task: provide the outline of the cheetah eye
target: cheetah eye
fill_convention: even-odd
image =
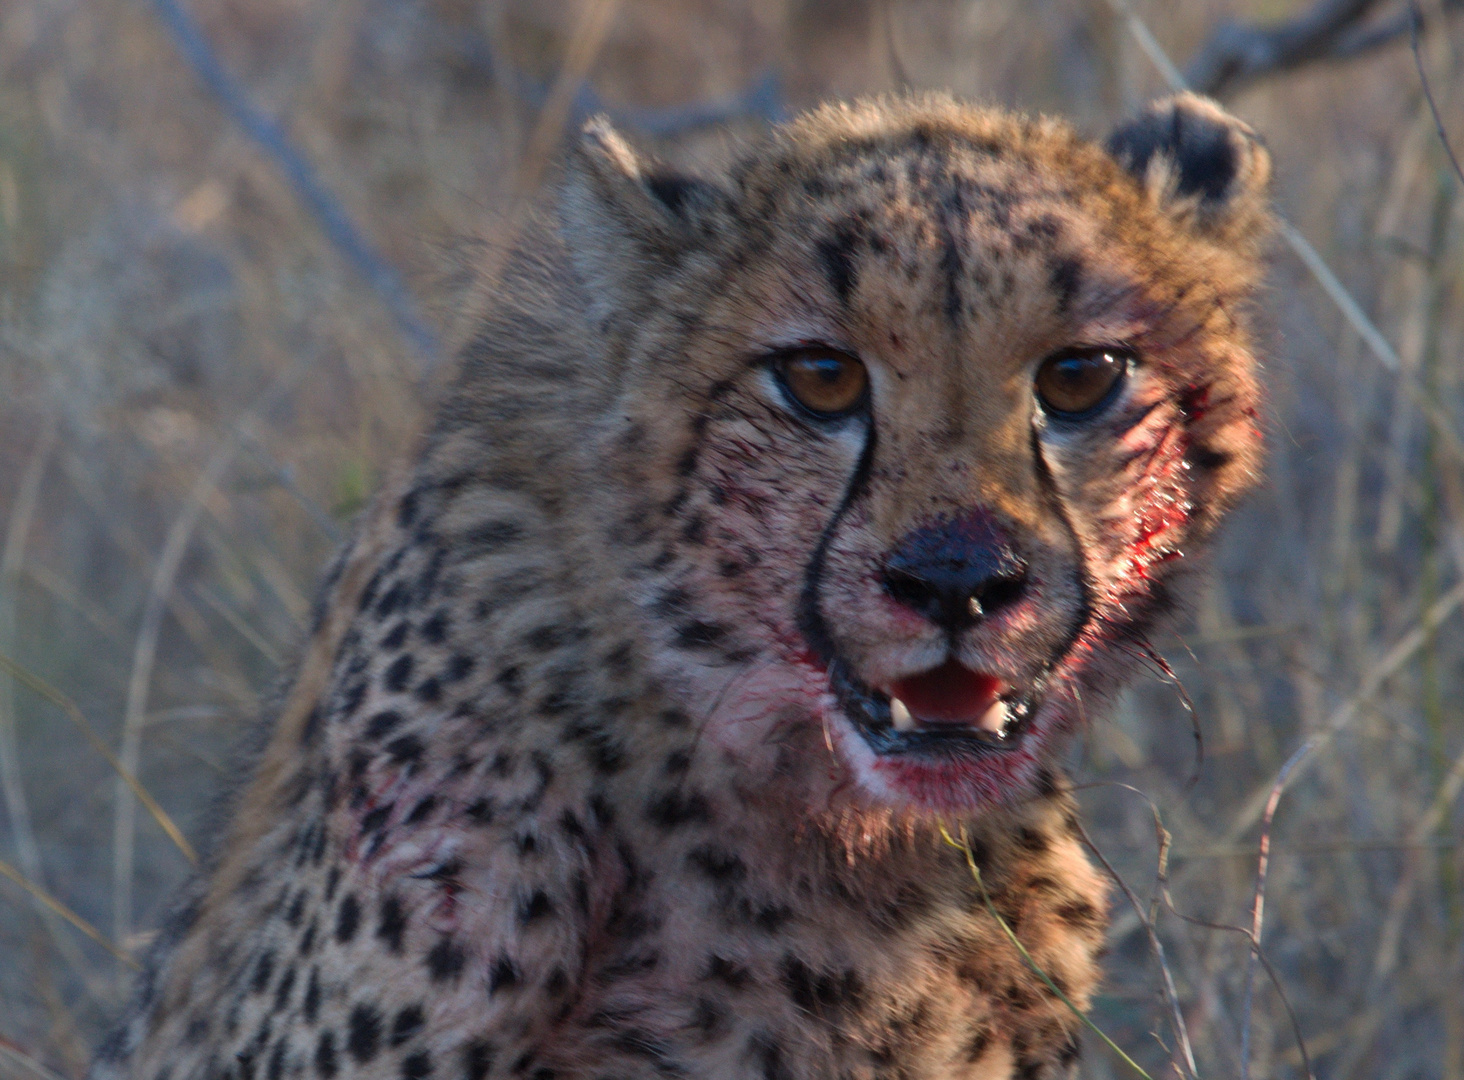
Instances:
[[[829,347],[813,346],[793,349],[777,354],[771,361],[772,368],[783,390],[793,402],[819,419],[835,419],[851,414],[864,404],[868,390],[868,374],[864,365],[857,358]]]
[[[1080,418],[1098,410],[1112,400],[1128,372],[1133,361],[1132,352],[1116,347],[1095,347],[1067,350],[1050,356],[1039,366],[1035,380],[1036,393],[1043,408],[1051,415],[1071,419]]]

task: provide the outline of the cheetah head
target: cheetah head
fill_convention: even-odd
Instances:
[[[650,627],[660,670],[710,736],[767,784],[796,788],[800,796],[925,812],[968,811],[1014,798],[1041,781],[1043,764],[1128,672],[1223,511],[1254,480],[1260,449],[1255,368],[1244,318],[1267,225],[1268,156],[1250,130],[1207,100],[1183,95],[1157,104],[1097,146],[1057,121],[1024,119],[935,99],[826,107],[775,132],[770,145],[709,179],[672,174],[641,158],[603,123],[590,124],[568,170],[559,211],[607,401],[586,452],[595,525],[621,555],[625,583]]]

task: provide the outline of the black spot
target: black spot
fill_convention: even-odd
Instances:
[[[1057,258],[1048,262],[1048,271],[1050,284],[1057,296],[1058,311],[1063,314],[1070,310],[1072,303],[1081,288],[1083,279],[1083,270],[1080,262],[1072,258]]]
[[[598,826],[605,827],[613,823],[615,816],[614,809],[602,794],[595,793],[590,796],[588,801],[590,809]]]
[[[390,692],[403,692],[409,684],[414,664],[414,658],[409,652],[400,656],[387,668],[383,678],[383,685]]]
[[[427,1051],[418,1051],[405,1058],[402,1063],[401,1074],[404,1080],[423,1080],[431,1074],[432,1068],[430,1056]]]
[[[542,918],[551,916],[554,912],[554,905],[543,889],[536,889],[529,895],[521,899],[518,906],[518,918],[521,924],[528,924]]]
[[[682,748],[670,752],[665,759],[664,769],[667,774],[675,776],[683,774],[689,769],[691,762],[691,752]]]
[[[415,692],[417,699],[425,703],[432,704],[438,702],[441,697],[441,683],[438,677],[430,676],[417,685]]]
[[[1023,851],[1037,855],[1046,853],[1049,849],[1049,842],[1047,837],[1039,831],[1025,826],[1018,831],[1016,839],[1017,844]]]
[[[652,196],[679,218],[688,219],[693,208],[715,201],[719,193],[710,182],[694,177],[659,170],[644,175],[643,182]]]
[[[423,1029],[425,1021],[423,1007],[418,1003],[401,1009],[393,1021],[389,1042],[392,1047],[399,1047],[414,1037]]]
[[[523,536],[523,531],[517,523],[506,521],[494,521],[480,524],[466,532],[456,544],[460,554],[468,557],[492,553],[517,542]]]
[[[763,1080],[793,1080],[793,1075],[783,1061],[783,1053],[780,1043],[769,1034],[761,1033],[752,1037],[749,1041],[749,1053],[758,1067]]]
[[[691,723],[690,718],[684,711],[674,708],[668,708],[661,711],[659,715],[660,722],[665,726],[678,729],[688,727]]]
[[[646,817],[654,824],[664,829],[673,829],[688,824],[708,823],[712,817],[710,806],[705,797],[696,792],[684,793],[678,790],[670,790],[654,796],[646,806]]]
[[[399,898],[391,895],[382,900],[377,931],[377,937],[386,943],[389,950],[394,953],[401,953],[403,936],[407,923],[407,916]]]
[[[272,976],[275,958],[273,951],[265,951],[258,958],[251,984],[251,991],[256,994],[262,994],[267,987]]]
[[[673,641],[675,647],[688,650],[714,648],[726,639],[728,631],[723,625],[693,619],[677,627]]]
[[[973,1028],[967,1039],[964,1047],[966,1061],[973,1064],[980,1060],[985,1054],[991,1045],[992,1033],[989,1025],[981,1024]]]
[[[334,1033],[329,1030],[321,1032],[318,1040],[314,1057],[315,1074],[324,1080],[330,1080],[337,1075],[339,1068]]]
[[[381,1035],[381,1016],[373,1007],[366,1004],[358,1004],[352,1010],[348,1019],[348,1027],[347,1050],[358,1063],[365,1064],[372,1060],[378,1052]]]
[[[847,306],[857,282],[856,250],[861,243],[861,231],[854,222],[846,222],[837,227],[831,236],[821,239],[817,245],[817,251],[822,268],[830,287],[841,304]]]
[[[302,888],[297,892],[286,913],[286,923],[293,928],[298,928],[303,918],[304,907],[308,897],[308,891]]]
[[[494,1058],[493,1050],[489,1044],[478,1040],[467,1045],[464,1050],[464,1080],[485,1080],[491,1070]]]
[[[425,962],[430,977],[433,982],[445,982],[456,979],[461,973],[466,961],[466,951],[454,943],[451,938],[443,937],[434,946],[427,956]]]
[[[706,979],[720,982],[735,990],[739,990],[751,983],[752,977],[748,969],[727,958],[714,954],[708,958]]]
[[[391,615],[403,602],[406,597],[406,588],[401,582],[395,582],[381,598],[377,604],[376,611],[378,616],[384,618]]]
[[[494,818],[494,806],[488,798],[484,797],[476,800],[465,809],[464,816],[477,825],[490,825]]]
[[[419,507],[420,495],[420,490],[414,489],[403,496],[398,506],[397,521],[399,527],[405,529],[410,527],[416,519]]]
[[[410,630],[410,623],[404,619],[398,622],[381,640],[382,649],[394,650],[399,649],[403,645]]]
[[[475,665],[474,659],[467,655],[458,653],[450,657],[444,669],[442,677],[443,681],[453,683],[461,681],[469,676],[473,670]]]
[[[384,710],[372,716],[368,722],[365,731],[366,739],[379,739],[389,733],[401,723],[403,718],[401,714],[393,710]]]
[[[488,987],[490,996],[502,990],[507,990],[516,987],[520,981],[520,974],[512,959],[505,955],[501,955],[490,967]]]
[[[318,968],[312,968],[302,1005],[303,1020],[312,1025],[317,1021],[321,995]]]
[[[847,969],[841,973],[815,971],[800,959],[790,954],[783,958],[781,971],[783,984],[792,1002],[803,1011],[817,1015],[842,1010],[857,1010],[862,1002],[863,992],[862,982],[854,970]]]
[[[432,644],[440,644],[446,639],[450,623],[448,615],[445,609],[439,609],[422,625],[421,632],[425,640]]]
[[[733,853],[711,845],[703,845],[692,850],[687,856],[687,861],[703,874],[718,884],[734,884],[744,879],[746,875],[746,866],[740,857]]]
[[[551,972],[545,983],[545,990],[548,995],[556,998],[562,996],[568,988],[568,975],[562,967],[555,967]]]
[[[394,808],[394,803],[389,803],[372,810],[362,817],[361,824],[361,833],[375,833],[384,827]]]
[[[345,944],[352,940],[357,930],[360,920],[360,905],[355,895],[348,893],[342,900],[339,908],[335,932],[336,940],[340,943]]]
[[[1034,787],[1038,795],[1043,798],[1051,798],[1057,795],[1059,791],[1058,782],[1051,768],[1043,767],[1038,769],[1033,781]]]
[[[1077,929],[1084,931],[1103,928],[1104,920],[1097,910],[1087,901],[1075,900],[1058,907],[1055,912],[1058,918]]]
[[[342,689],[337,704],[337,711],[340,719],[344,720],[353,715],[363,702],[367,689],[366,682],[359,680],[354,680]]]
[[[394,764],[401,765],[414,765],[420,761],[425,752],[425,747],[422,741],[417,735],[408,734],[399,737],[387,744],[385,749]]]
[[[495,677],[495,683],[501,687],[508,695],[514,698],[521,697],[523,692],[522,677],[520,670],[517,666],[510,665],[501,670]]]
[[[266,1069],[266,1080],[282,1080],[284,1072],[284,1059],[288,1043],[288,1036],[282,1036],[273,1046]]]
[[[281,977],[276,989],[273,1011],[277,1013],[286,1010],[297,976],[297,969],[292,965],[285,970]]]

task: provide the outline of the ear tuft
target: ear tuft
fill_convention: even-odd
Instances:
[[[1191,93],[1182,93],[1153,103],[1143,114],[1116,129],[1105,142],[1107,151],[1142,183],[1157,207],[1196,230],[1225,242],[1255,239],[1268,225],[1267,195],[1271,174],[1271,158],[1256,132],[1211,100]]]

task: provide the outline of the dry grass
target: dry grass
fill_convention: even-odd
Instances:
[[[0,858],[33,888],[0,877],[0,1075],[79,1075],[99,1030],[118,1009],[130,968],[76,928],[80,920],[125,955],[136,952],[189,863],[158,821],[171,818],[197,844],[218,788],[231,782],[230,749],[261,709],[302,625],[315,576],[352,515],[422,418],[424,357],[403,339],[398,316],[332,243],[279,168],[196,79],[150,5],[131,0],[18,0],[0,7],[0,644],[31,679],[0,679]],[[1464,566],[1464,457],[1438,420],[1464,430],[1461,200],[1404,44],[1364,60],[1259,83],[1231,103],[1266,134],[1279,164],[1279,201],[1391,342],[1429,409],[1401,389],[1292,254],[1278,248],[1264,319],[1273,399],[1269,483],[1232,522],[1218,556],[1218,580],[1191,620],[1155,644],[1193,700],[1207,748],[1200,782],[1189,788],[1194,743],[1181,697],[1163,677],[1142,683],[1074,749],[1093,838],[1136,894],[1142,916],[1122,904],[1097,1024],[1154,1076],[1169,1074],[1175,1022],[1147,928],[1156,866],[1155,828],[1146,794],[1172,834],[1168,883],[1178,911],[1214,923],[1251,925],[1261,813],[1281,765],[1310,737],[1318,740],[1280,799],[1272,831],[1263,941],[1323,1077],[1464,1079],[1464,692],[1464,635],[1457,609]],[[446,336],[461,240],[510,229],[520,180],[538,175],[572,94],[544,95],[578,62],[601,100],[631,110],[723,99],[776,72],[787,106],[908,83],[1071,116],[1094,133],[1164,86],[1105,0],[890,0],[889,5],[831,0],[589,0],[191,0],[188,7],[258,108],[279,123],[347,213]],[[1159,904],[1157,933],[1201,1076],[1240,1076],[1249,950],[1244,936],[1185,923]],[[1278,16],[1290,3],[1144,0],[1136,6],[1173,56],[1188,57],[1221,15]],[[1284,1009],[1263,975],[1255,980],[1250,1076],[1302,1075]],[[1423,42],[1443,120],[1464,143],[1459,26]],[[752,118],[643,141],[676,161],[705,159],[761,122]],[[158,801],[165,818],[150,816],[76,722],[80,716]],[[1095,1043],[1087,1076],[1122,1076],[1126,1067]]]

